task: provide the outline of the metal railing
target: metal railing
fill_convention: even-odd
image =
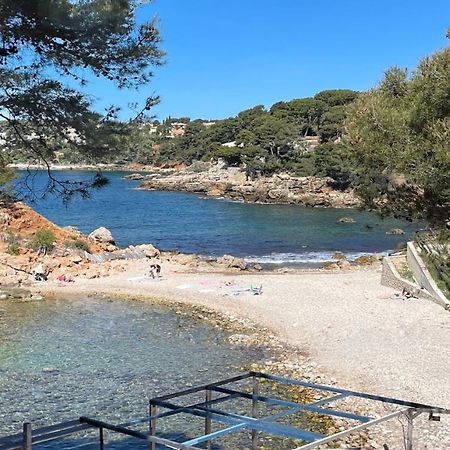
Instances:
[[[259,443],[259,436],[263,433],[280,437],[300,440],[304,443],[292,450],[310,450],[387,421],[403,416],[407,422],[405,441],[406,450],[414,450],[413,434],[414,420],[421,414],[428,414],[430,420],[439,420],[441,414],[450,414],[450,410],[438,407],[329,386],[311,383],[258,372],[250,372],[216,382],[195,387],[167,395],[156,397],[149,400],[149,415],[117,425],[96,419],[87,417],[33,430],[30,423],[24,424],[22,433],[0,438],[0,450],[31,450],[33,445],[51,441],[89,430],[98,430],[98,444],[100,450],[105,448],[105,430],[145,441],[149,449],[165,448],[177,450],[211,449],[212,442],[216,439],[244,430],[250,430],[251,448],[257,450]],[[179,442],[157,435],[157,424],[161,419],[183,414],[204,419],[204,434]],[[304,412],[341,419],[351,424],[348,428],[329,435],[276,422],[282,419]],[[304,403],[261,395],[261,381],[283,386],[295,386],[320,393],[322,398],[311,403]],[[367,416],[330,407],[334,402],[353,397],[380,404],[389,405],[398,408],[378,417]],[[221,405],[236,399],[248,402],[250,414],[246,415],[224,410]],[[186,405],[174,403],[175,399],[189,399],[193,394],[197,395],[202,394],[203,401],[192,403]],[[229,386],[246,380],[252,381],[247,391]],[[277,412],[263,415],[261,409],[262,405],[277,408]],[[148,431],[139,431],[134,427],[148,424]],[[222,427],[213,431],[213,423],[219,423]]]

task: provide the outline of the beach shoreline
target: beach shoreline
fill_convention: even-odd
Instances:
[[[417,386],[407,375],[412,375],[413,370],[400,370],[399,364],[414,363],[406,354],[408,349],[421,350],[413,344],[416,340],[424,341],[421,332],[431,333],[434,326],[433,340],[445,347],[444,340],[438,338],[441,330],[445,333],[450,327],[450,314],[438,306],[423,299],[404,300],[394,298],[395,290],[380,284],[380,268],[363,268],[351,271],[329,272],[321,270],[297,270],[285,273],[276,272],[200,271],[174,263],[164,262],[161,282],[146,276],[148,263],[144,260],[128,261],[124,272],[104,277],[89,279],[77,277],[75,283],[63,283],[56,281],[33,284],[32,291],[45,295],[68,295],[89,296],[96,295],[142,299],[163,299],[166,304],[177,303],[206,308],[235,319],[248,321],[278,337],[284,342],[313,356],[326,373],[335,374],[329,378],[340,380],[349,387],[368,390],[379,384],[385,395],[401,394],[411,400],[432,403],[433,398],[423,392],[416,390]],[[382,360],[391,357],[391,374],[404,372],[406,384],[399,390],[396,376],[390,377],[382,376],[385,369],[380,370],[380,350],[385,350]],[[416,370],[425,366],[415,367],[415,377],[426,376],[433,365],[442,367],[441,354],[438,360],[431,358],[425,371]],[[255,295],[249,289],[262,286],[262,295]],[[448,397],[441,406],[450,406],[450,389]],[[339,359],[354,362],[340,365]],[[420,324],[420,333],[413,327]]]
[[[248,327],[249,332],[236,332],[238,341],[250,344],[269,338],[281,351],[281,360],[266,370],[276,372],[286,370],[309,381],[337,385],[342,388],[450,408],[450,388],[448,382],[450,351],[447,344],[450,328],[450,314],[441,307],[427,300],[395,298],[396,290],[381,285],[381,266],[377,258],[369,258],[366,266],[355,265],[344,259],[332,264],[334,270],[314,269],[282,269],[268,272],[255,267],[245,271],[245,262],[229,255],[218,260],[204,260],[194,255],[161,252],[150,244],[141,246],[139,258],[129,260],[125,254],[109,259],[88,261],[78,251],[67,249],[62,254],[40,256],[28,249],[16,256],[4,253],[4,275],[2,289],[7,287],[7,281],[23,288],[27,301],[27,289],[31,290],[36,301],[39,295],[49,298],[75,296],[79,298],[99,297],[154,301],[159,298],[166,306],[176,307],[181,304],[194,309],[194,314],[206,320],[216,317],[216,326],[236,324]],[[26,207],[20,206],[16,214],[8,216],[7,229],[29,235],[35,231],[36,223],[42,223],[38,228],[52,227],[58,242],[87,238],[75,231],[60,229]],[[450,442],[449,427],[417,419],[425,434],[419,434],[425,443],[433,434],[433,445],[416,448],[445,449],[435,442]],[[36,283],[30,273],[38,262],[47,266],[48,281]],[[150,278],[150,265],[156,263],[162,266],[161,278]],[[393,434],[390,425],[379,435]],[[381,441],[371,438],[375,444],[374,449]],[[110,255],[121,251],[115,247]],[[137,252],[137,246],[127,252]],[[400,444],[389,449],[403,448]],[[397,428],[395,436],[402,436]],[[448,417],[441,420],[447,424]]]
[[[31,290],[46,297],[98,297],[139,300],[183,310],[197,319],[211,321],[217,326],[232,331],[240,343],[251,345],[255,343],[272,343],[281,357],[266,367],[268,371],[291,373],[313,382],[337,385],[344,388],[445,407],[450,407],[450,389],[446,384],[448,372],[445,355],[449,353],[445,339],[450,329],[450,315],[441,307],[422,299],[403,300],[393,296],[397,291],[380,285],[380,266],[346,271],[298,270],[291,272],[242,272],[229,270],[217,271],[198,270],[168,261],[162,262],[162,278],[158,281],[148,277],[148,260],[127,260],[126,269],[108,276],[90,279],[76,277],[74,284],[53,281],[32,284]],[[441,442],[449,442],[449,437],[444,425],[446,417],[439,426],[425,420],[419,424],[425,431],[422,439],[428,439],[431,430]],[[394,425],[388,424],[378,434],[382,439],[392,434]],[[379,438],[371,434],[367,439],[375,445],[363,448],[378,448]],[[251,287],[262,287],[262,295],[254,295]],[[417,447],[434,449],[445,448],[436,444],[432,447]],[[399,444],[388,448],[403,448]]]

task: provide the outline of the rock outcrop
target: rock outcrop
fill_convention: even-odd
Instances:
[[[93,231],[87,237],[95,242],[103,244],[115,245],[115,241],[112,235],[112,234],[107,228],[103,227],[99,227]]]
[[[223,265],[227,268],[233,268],[237,269],[244,270],[248,267],[247,266],[246,262],[242,259],[235,257],[231,255],[225,255],[222,257],[217,259],[217,263]]]
[[[238,168],[222,169],[212,165],[209,170],[201,172],[186,170],[168,174],[154,174],[150,177],[146,177],[139,186],[140,189],[153,190],[184,191],[202,194],[215,197],[224,197],[235,200],[250,202],[302,204],[308,206],[335,207],[355,207],[359,203],[355,195],[350,191],[343,192],[334,190],[329,186],[330,179],[310,177],[293,177],[288,174],[277,174],[270,177],[262,177],[252,180],[247,180],[244,172]]]
[[[13,236],[18,246],[21,254],[31,251],[28,247],[30,243],[38,231],[47,230],[53,233],[55,242],[59,247],[70,242],[83,242],[89,246],[91,252],[101,251],[104,247],[100,244],[92,243],[77,230],[72,227],[61,228],[36,212],[33,209],[21,202],[16,202],[0,206],[0,252],[5,251],[9,244],[8,242]]]

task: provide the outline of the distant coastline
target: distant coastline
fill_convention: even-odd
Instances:
[[[50,164],[50,170],[63,171],[81,170],[86,171],[115,171],[132,172],[134,169],[119,165],[113,164]],[[13,164],[9,164],[8,167],[19,170],[47,170],[47,166],[39,164],[15,163]]]
[[[352,190],[340,191],[330,187],[331,178],[303,177],[297,177],[284,173],[278,173],[271,176],[262,176],[250,179],[242,169],[233,167],[225,168],[217,164],[210,164],[206,163],[202,170],[195,169],[181,165],[173,167],[129,164],[131,165],[101,164],[94,165],[84,164],[50,164],[50,169],[56,171],[90,171],[119,172],[130,173],[123,178],[141,181],[138,189],[183,192],[189,192],[215,198],[223,198],[250,203],[291,204],[297,204],[309,207],[342,208],[354,208],[360,206],[359,200]],[[45,166],[20,163],[9,166],[18,170],[46,170]]]

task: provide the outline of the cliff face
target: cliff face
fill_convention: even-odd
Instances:
[[[252,180],[247,180],[244,172],[237,168],[225,169],[212,168],[203,172],[192,172],[188,170],[169,174],[153,174],[145,176],[139,188],[147,190],[164,190],[193,192],[215,197],[221,197],[250,202],[301,204],[307,206],[334,207],[355,207],[360,203],[352,191],[343,192],[334,190],[328,186],[327,179],[311,177],[293,177],[287,174],[279,174],[269,177],[262,177]]]

